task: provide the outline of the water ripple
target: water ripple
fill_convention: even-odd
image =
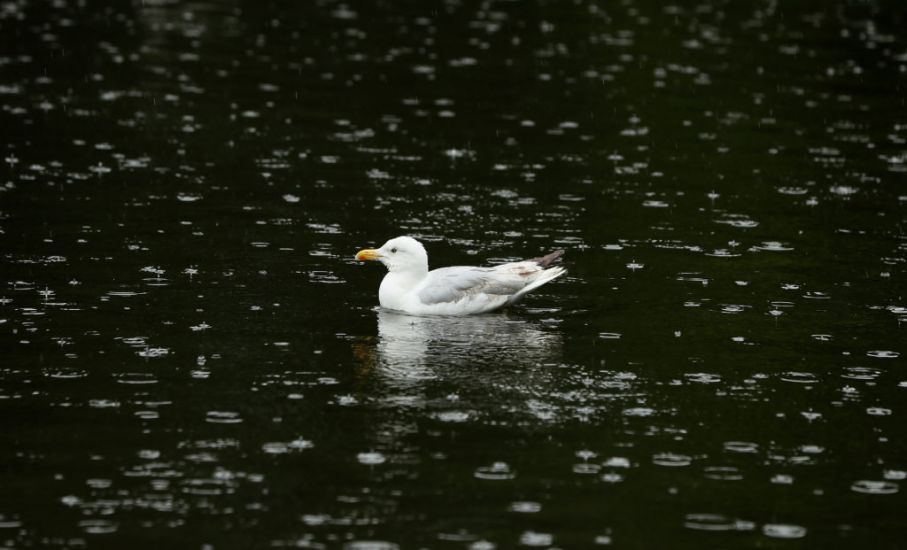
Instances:
[[[899,485],[891,481],[859,480],[851,485],[851,490],[860,493],[876,495],[888,495],[897,493],[899,490]]]
[[[807,533],[807,529],[801,526],[790,524],[764,524],[762,530],[763,534],[771,538],[794,539],[804,537]]]
[[[685,516],[684,527],[695,530],[704,531],[751,531],[755,529],[755,523],[745,520],[730,518],[721,514],[699,513],[690,513]]]
[[[660,466],[673,467],[682,467],[689,466],[693,460],[691,456],[672,453],[660,453],[652,456],[652,461],[653,463]]]
[[[515,474],[507,463],[503,462],[496,462],[489,466],[483,466],[476,469],[473,476],[479,479],[496,481],[509,480],[514,479]]]

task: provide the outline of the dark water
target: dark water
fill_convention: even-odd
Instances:
[[[895,1],[553,2],[214,2],[57,0],[0,4],[0,351],[0,545],[4,547],[197,548],[344,547],[355,549],[560,547],[675,548],[900,548],[907,530],[907,370],[905,366],[907,315],[907,12]],[[422,238],[435,265],[501,262],[566,247],[570,276],[542,288],[510,312],[464,319],[411,318],[376,310],[380,266],[354,263],[354,251],[402,233]]]

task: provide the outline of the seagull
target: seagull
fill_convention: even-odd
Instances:
[[[456,266],[441,268],[429,271],[427,254],[423,245],[413,237],[404,236],[390,239],[378,249],[360,250],[355,257],[359,261],[372,260],[381,261],[388,270],[379,288],[379,300],[381,307],[414,315],[467,315],[485,313],[513,304],[530,291],[564,274],[566,270],[559,266],[550,267],[552,263],[564,254],[564,250],[557,250],[542,257],[490,267]]]

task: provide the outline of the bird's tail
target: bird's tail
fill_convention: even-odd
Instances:
[[[540,267],[546,268],[548,267],[564,255],[565,251],[561,249],[552,252],[546,255],[528,260],[529,261],[537,263]]]
[[[530,284],[516,292],[508,301],[509,304],[514,303],[527,293],[566,273],[566,269],[560,266],[556,266],[544,270],[539,273]],[[558,253],[558,257],[563,254],[563,251],[557,251],[557,252],[550,254],[547,257]]]

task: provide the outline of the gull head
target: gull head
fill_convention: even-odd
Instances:
[[[378,249],[365,249],[358,252],[355,258],[360,261],[369,260],[376,260],[382,262],[390,272],[407,272],[424,273],[428,271],[428,258],[425,249],[421,243],[412,237],[402,236],[390,240]]]

